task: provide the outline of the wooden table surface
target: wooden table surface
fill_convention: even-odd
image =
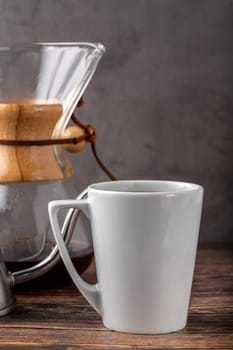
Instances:
[[[0,349],[54,349],[58,350],[89,349],[200,349],[233,349],[233,254],[232,247],[226,248],[199,248],[192,293],[191,303],[187,327],[176,333],[161,335],[138,335],[113,332],[105,329],[98,314],[88,304],[71,283],[68,278],[55,285],[51,274],[33,282],[16,287],[17,305],[17,310],[11,314],[0,319]],[[85,275],[89,281],[93,279],[93,268],[89,268]],[[53,277],[64,275],[60,273]]]

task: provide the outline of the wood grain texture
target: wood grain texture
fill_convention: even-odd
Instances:
[[[57,152],[55,155],[55,149],[58,153],[59,146],[12,146],[0,145],[0,161],[1,165],[0,172],[0,182],[15,182],[49,180],[55,180],[62,179],[66,176],[71,176],[73,173],[70,163],[66,160],[57,159]],[[23,103],[17,104],[7,103],[0,103],[0,139],[5,140],[15,140],[20,141],[24,140],[28,141],[45,140],[52,138],[54,129],[63,112],[63,107],[60,103],[49,104]]]
[[[165,335],[136,335],[109,331],[103,325],[99,316],[73,286],[69,280],[65,283],[58,284],[56,288],[46,283],[46,279],[40,284],[33,282],[16,287],[17,301],[17,310],[12,314],[0,319],[0,349],[39,349],[65,350],[84,349],[103,349],[107,350],[114,349],[220,349],[228,350],[233,349],[233,259],[232,248],[222,249],[199,249],[194,279],[188,323],[185,329],[179,332]],[[85,274],[85,278],[89,281],[95,281],[93,265]]]
[[[0,165],[1,163],[0,172],[0,178],[1,182],[9,181],[9,179],[16,182],[22,180],[22,177],[17,157],[17,149],[13,146],[1,146],[0,151]],[[19,107],[17,104],[0,104],[0,139],[16,139],[16,129],[18,121]]]
[[[52,134],[55,126],[62,114],[62,104],[19,104],[19,116],[16,131],[16,140],[33,140],[48,139],[52,138]],[[60,168],[54,155],[53,146],[34,147],[30,147],[16,147],[17,157],[21,171],[22,177],[22,181],[37,181],[44,180],[63,179],[64,176]]]

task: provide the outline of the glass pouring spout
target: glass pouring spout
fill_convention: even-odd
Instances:
[[[60,145],[27,146],[23,145],[4,145],[4,140],[29,141],[56,139],[62,138],[70,118],[78,102],[83,94],[97,67],[98,63],[105,51],[104,45],[97,43],[39,43],[20,45],[4,46],[0,47],[0,138],[2,142],[0,148],[0,182],[13,182],[59,180],[72,175],[72,168],[64,153],[64,147]]]

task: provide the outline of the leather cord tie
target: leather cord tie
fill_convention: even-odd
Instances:
[[[85,125],[73,114],[71,117],[72,121],[78,126],[84,130],[85,134],[81,136],[77,137],[67,138],[49,139],[37,140],[7,140],[0,139],[0,145],[9,146],[23,147],[34,146],[51,146],[56,145],[75,144],[79,143],[85,140],[91,144],[91,148],[94,156],[98,164],[108,177],[112,180],[116,180],[115,176],[110,172],[100,159],[97,153],[95,145],[96,139],[96,132],[93,126],[89,124]],[[81,98],[77,105],[78,108],[82,106],[84,102],[83,98]]]
[[[96,137],[96,133],[94,127],[91,125],[90,124],[86,126],[82,124],[80,120],[73,114],[71,118],[74,123],[85,131],[86,138],[84,139],[91,144],[91,146],[92,152],[97,162],[100,167],[109,178],[113,181],[117,180],[116,179],[116,178],[108,169],[103,163],[100,159],[97,153],[95,145]]]

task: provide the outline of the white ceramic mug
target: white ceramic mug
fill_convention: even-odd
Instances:
[[[203,189],[200,185],[179,182],[161,181],[117,181],[113,182],[105,182],[91,185],[88,189],[88,199],[82,200],[62,200],[49,202],[49,214],[54,234],[62,259],[76,286],[91,304],[101,315],[105,326],[110,329],[123,332],[151,334],[173,332],[181,329],[186,326],[196,253],[203,198]],[[57,218],[59,208],[80,208],[90,220],[92,231],[98,283],[94,285],[86,282],[80,277],[74,268],[61,234]]]

